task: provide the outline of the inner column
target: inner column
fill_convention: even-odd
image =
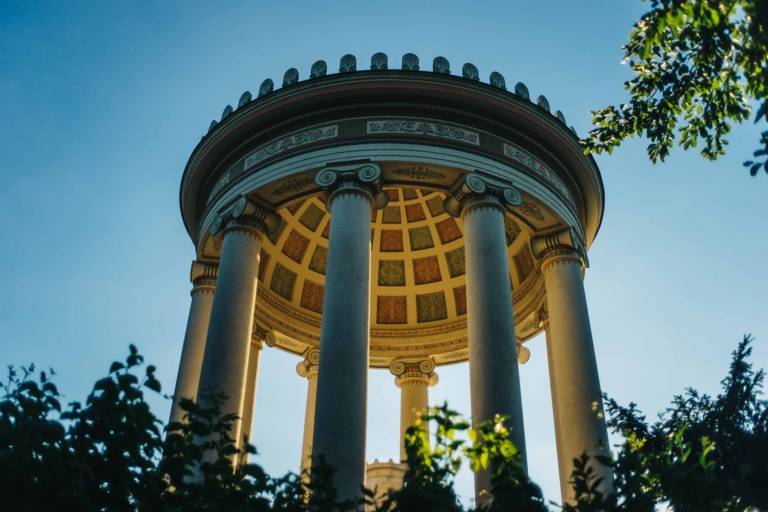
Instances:
[[[396,359],[390,365],[389,370],[395,377],[395,385],[401,389],[400,457],[400,462],[406,462],[407,458],[405,447],[406,432],[412,426],[426,413],[429,406],[429,397],[428,388],[438,383],[438,375],[434,372],[435,362],[430,358],[416,358],[414,359]]]

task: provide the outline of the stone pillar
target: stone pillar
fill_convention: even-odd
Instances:
[[[318,367],[320,351],[315,348],[310,348],[305,352],[303,361],[297,364],[297,373],[301,376],[306,378],[308,383],[303,436],[300,473],[304,480],[308,479],[311,466],[311,459],[317,389],[317,383]]]
[[[365,477],[366,411],[369,330],[371,214],[374,207],[386,205],[386,196],[381,189],[380,168],[372,163],[353,167],[326,169],[316,175],[315,182],[325,190],[331,218],[320,345],[320,358],[312,452],[313,465],[323,461],[334,470],[334,483],[340,499],[356,499],[362,496],[361,490]]]
[[[396,359],[390,365],[389,370],[395,377],[395,383],[401,390],[400,454],[401,463],[407,460],[405,448],[405,437],[407,429],[416,423],[427,410],[429,405],[428,400],[428,388],[438,383],[438,376],[434,371],[436,362],[428,357],[424,359]]]
[[[242,419],[242,425],[240,439],[242,444],[247,443],[254,444],[251,434],[255,410],[255,404],[261,352],[265,344],[255,332],[254,337],[251,341],[248,353],[246,371],[244,396],[242,409],[240,416]]]
[[[497,413],[508,417],[507,426],[510,431],[510,437],[520,451],[525,467],[525,444],[515,331],[507,249],[504,230],[504,209],[521,204],[521,194],[509,185],[495,184],[476,174],[468,174],[459,189],[445,199],[445,211],[455,216],[462,215],[464,224],[466,271],[467,316],[472,421],[475,425],[494,418]],[[479,505],[485,503],[490,486],[490,474],[487,470],[475,473],[476,500]]]
[[[185,412],[179,408],[179,401],[184,398],[196,400],[200,376],[216,281],[217,268],[216,264],[200,261],[193,261],[190,273],[190,279],[193,284],[190,308],[171,411],[170,422],[182,422]]]
[[[547,348],[562,497],[564,502],[573,503],[573,491],[569,483],[573,467],[573,459],[585,452],[591,455],[610,456],[610,451],[598,373],[583,283],[583,264],[585,252],[580,241],[572,229],[567,229],[534,238],[531,244],[535,256],[540,259],[545,282],[548,315]],[[593,460],[592,466],[597,475],[603,477],[602,490],[607,491],[612,489],[612,474],[609,468]]]
[[[242,197],[233,206],[216,218],[211,229],[213,234],[223,231],[223,237],[216,290],[206,344],[198,396],[198,401],[205,403],[205,393],[212,391],[226,394],[222,408],[222,414],[242,414],[249,347],[252,336],[261,236],[275,227],[279,220],[275,215],[257,207]],[[242,422],[237,420],[230,434],[234,440],[240,440]]]

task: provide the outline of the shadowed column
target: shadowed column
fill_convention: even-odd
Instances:
[[[312,447],[313,467],[322,461],[332,469],[334,484],[341,500],[361,498],[365,477],[366,410],[369,332],[370,265],[371,254],[370,239],[372,209],[386,203],[386,195],[381,191],[379,166],[369,164],[350,168],[325,169],[316,175],[315,182],[326,191],[328,207],[331,217],[321,333],[315,421]]]
[[[179,401],[184,398],[196,400],[212,306],[216,281],[217,264],[199,261],[194,261],[191,266],[190,279],[193,284],[191,304],[173,399],[170,422],[182,422],[185,413],[179,406]]]
[[[520,451],[525,467],[525,443],[512,297],[504,224],[505,207],[521,204],[521,197],[517,190],[505,185],[495,185],[475,174],[468,174],[460,188],[445,200],[445,211],[455,216],[461,215],[464,223],[466,269],[467,315],[472,422],[474,426],[494,418],[497,414],[506,416],[511,439]],[[477,504],[486,504],[490,490],[490,471],[477,471],[475,475],[475,493]]]
[[[609,456],[610,452],[597,366],[582,277],[582,246],[572,229],[567,229],[534,238],[531,243],[534,255],[542,261],[542,270],[545,280],[548,316],[547,347],[562,499],[566,502],[573,503],[574,491],[569,483],[573,469],[573,459],[585,452],[591,455]],[[603,478],[602,489],[606,491],[612,489],[612,474],[609,468],[593,460],[591,464],[597,475]]]

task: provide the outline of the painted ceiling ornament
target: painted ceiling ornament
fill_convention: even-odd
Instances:
[[[547,99],[544,95],[539,95],[537,99],[537,105],[542,108],[548,112],[550,112],[550,107],[549,103]]]
[[[310,78],[317,78],[325,76],[327,73],[327,63],[323,60],[317,60],[311,67]]]
[[[339,72],[342,73],[352,72],[356,71],[356,57],[351,54],[345,54],[340,60],[340,65]]]
[[[239,100],[238,104],[238,108],[240,108],[244,106],[249,103],[252,99],[252,95],[249,91],[245,90],[247,91],[243,92]]]
[[[520,82],[519,82],[515,84],[514,93],[524,99],[529,100],[530,100],[530,96],[529,91],[527,87],[524,83]]]
[[[376,71],[382,71],[388,69],[388,58],[386,54],[382,52],[378,52],[372,55],[371,60],[370,69]]]
[[[299,71],[295,68],[290,68],[284,73],[283,82],[282,86],[284,87],[296,84],[299,80]]]
[[[209,126],[209,127],[208,131],[210,132],[212,130],[216,127],[218,123],[216,120],[212,120]]]
[[[470,63],[465,63],[462,68],[462,76],[467,79],[479,81],[479,73],[478,69],[474,64]]]
[[[506,85],[505,80],[502,74],[498,72],[494,71],[490,75],[489,81],[492,86],[505,90],[506,90]]]
[[[566,120],[564,114],[559,110],[556,111],[556,116],[561,123],[566,124]]]
[[[221,119],[222,121],[227,117],[233,112],[233,109],[231,105],[227,105],[222,112]]]
[[[450,74],[450,65],[448,60],[445,57],[439,56],[434,58],[433,63],[433,72],[441,74]]]
[[[265,79],[260,86],[259,90],[258,97],[261,97],[271,93],[274,89],[274,82],[270,79]]]
[[[419,60],[418,56],[412,53],[405,53],[402,58],[402,70],[409,71],[419,71]]]

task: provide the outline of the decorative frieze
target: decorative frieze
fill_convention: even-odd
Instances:
[[[512,144],[504,143],[503,146],[504,155],[519,163],[520,163],[552,185],[573,204],[573,199],[568,189],[556,173],[545,164],[526,151]]]
[[[225,186],[230,183],[231,176],[231,172],[228,171],[218,179],[212,188],[208,200],[208,202]]]
[[[323,140],[335,138],[338,136],[338,125],[329,125],[299,132],[279,139],[259,148],[245,159],[244,168],[246,170],[255,165],[275,155],[306,144]]]
[[[418,135],[441,138],[453,140],[475,145],[479,145],[479,134],[475,132],[444,123],[399,119],[387,119],[383,120],[373,120],[367,122],[367,134],[405,134]]]

